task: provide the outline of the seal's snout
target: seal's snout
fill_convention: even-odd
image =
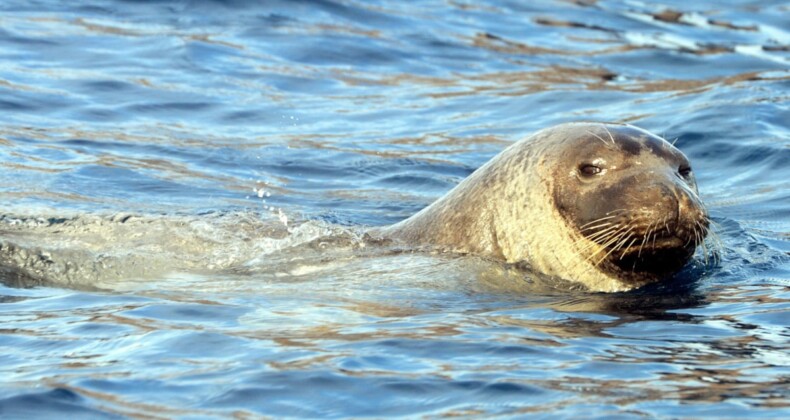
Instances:
[[[627,191],[615,200],[620,208],[640,209],[624,216],[639,235],[656,235],[661,238],[675,237],[696,245],[704,238],[704,233],[708,227],[708,218],[707,211],[695,192],[681,180],[676,180],[669,177],[657,177],[647,180],[640,176],[636,176],[627,183]]]
[[[709,222],[707,210],[695,192],[684,186],[680,185],[675,188],[675,192],[677,204],[678,223],[685,224],[692,223],[699,224],[706,229],[709,227]]]
[[[681,182],[654,181],[649,183],[644,195],[640,194],[632,194],[627,197],[634,203],[628,203],[632,208],[636,207],[636,202],[641,203],[643,211],[649,215],[648,219],[661,221],[665,226],[668,235],[674,235],[682,238],[694,232],[695,228],[701,228],[704,232],[709,226],[707,211],[695,192]],[[695,244],[700,241],[696,239]]]
[[[648,170],[638,165],[622,170],[615,176],[600,179],[598,184],[586,183],[595,186],[574,200],[563,198],[565,206],[561,208],[584,237],[600,246],[593,253],[592,262],[602,270],[611,273],[624,280],[639,282],[649,279],[656,280],[667,276],[681,269],[692,257],[698,245],[702,244],[708,232],[709,219],[704,206],[698,197],[693,179],[682,175],[675,165],[656,163]]]
[[[635,176],[636,181],[628,187],[629,192],[622,194],[617,206],[633,210],[619,213],[613,222],[620,226],[625,226],[623,236],[629,240],[604,245],[610,251],[605,265],[611,270],[627,273],[621,276],[627,278],[631,275],[637,278],[659,278],[667,276],[679,270],[690,260],[697,246],[703,242],[708,231],[709,223],[707,212],[695,192],[681,181],[664,178],[653,178],[648,182]]]

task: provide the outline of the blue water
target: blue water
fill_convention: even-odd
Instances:
[[[74,256],[76,265],[101,252],[129,265],[174,268],[141,280],[101,277],[100,290],[62,285],[19,287],[4,270],[0,303],[0,418],[113,418],[534,416],[647,418],[709,417],[790,418],[790,119],[790,9],[785,1],[573,1],[289,1],[251,2],[239,1],[3,0],[0,13],[0,245],[26,238],[37,247]],[[608,295],[555,290],[519,292],[465,258],[407,253],[336,258],[344,241],[293,252],[290,246],[342,229],[389,224],[401,220],[436,199],[505,146],[541,128],[576,119],[627,122],[665,136],[690,157],[721,240],[721,260],[716,267],[686,272],[683,286]],[[61,220],[111,220],[89,226],[115,226],[118,213],[156,222],[97,245],[69,230],[43,237],[37,225],[57,230]],[[282,223],[280,243],[260,239],[258,222]],[[202,273],[174,269],[187,264],[234,268]],[[173,240],[166,254],[152,255],[147,245]]]

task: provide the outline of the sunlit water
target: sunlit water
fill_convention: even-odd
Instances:
[[[477,2],[317,1],[248,2],[240,1],[4,1],[0,5],[0,238],[1,250],[46,250],[64,284],[27,288],[7,261],[0,290],[0,417],[138,417],[142,418],[418,416],[708,417],[790,417],[790,263],[790,112],[787,105],[790,82],[790,7],[783,1],[640,2],[636,1]],[[365,226],[386,225],[409,216],[444,193],[505,146],[541,128],[574,119],[628,122],[666,136],[690,157],[721,238],[721,262],[713,267],[697,260],[674,284],[623,294],[593,294],[543,286],[474,258],[364,249],[359,238]]]

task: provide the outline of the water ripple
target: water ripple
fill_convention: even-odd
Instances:
[[[599,417],[788,417],[787,313],[790,303],[787,85],[789,78],[787,7],[783,2],[571,1],[522,2],[494,1],[184,1],[131,2],[116,0],[72,2],[7,0],[0,5],[0,269],[0,344],[3,348],[0,414],[12,418],[242,417],[521,416]],[[667,284],[623,294],[588,294],[529,278],[486,260],[365,245],[361,226],[392,224],[423,208],[509,144],[543,127],[578,119],[629,122],[666,136],[690,157],[723,244],[718,266],[696,262]],[[60,287],[41,287],[46,275]]]

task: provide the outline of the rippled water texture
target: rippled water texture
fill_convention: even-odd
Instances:
[[[134,418],[444,416],[677,417],[790,418],[788,325],[790,301],[790,114],[789,110],[790,8],[785,1],[622,1],[266,1],[106,1],[4,0],[0,5],[0,239],[4,251],[47,250],[62,279],[89,279],[81,284],[25,288],[9,265],[0,274],[0,417]],[[524,287],[525,279],[471,258],[413,253],[372,253],[360,248],[360,229],[399,221],[436,199],[502,148],[540,128],[575,120],[628,122],[665,136],[690,157],[722,242],[719,266],[688,269],[678,285],[610,295]]]

